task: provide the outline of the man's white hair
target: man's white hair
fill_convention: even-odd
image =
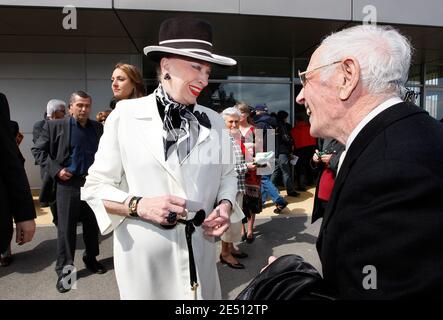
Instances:
[[[320,59],[324,65],[326,64],[338,61],[348,56],[352,56],[356,58],[360,64],[361,70],[360,78],[364,87],[372,94],[395,94],[399,96],[403,96],[410,66],[412,48],[408,39],[390,26],[358,25],[333,34],[324,39],[321,45],[326,49],[322,51]],[[334,68],[325,68],[322,72],[322,79],[325,80],[330,76]]]
[[[60,109],[62,108],[60,107],[66,108],[66,104],[64,101],[56,99],[51,99],[53,100],[48,101],[47,106],[47,115],[48,117],[52,116],[52,114]]]
[[[227,117],[228,116],[235,116],[240,117],[240,112],[237,108],[233,107],[229,107],[229,108],[224,109],[222,113],[223,118]]]

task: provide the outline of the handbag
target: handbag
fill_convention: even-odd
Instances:
[[[236,300],[336,300],[331,290],[327,286],[319,273],[313,266],[305,261],[302,257],[293,254],[279,257],[257,276],[251,282],[236,298]]]

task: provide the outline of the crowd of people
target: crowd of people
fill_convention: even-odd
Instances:
[[[99,254],[99,235],[113,232],[115,273],[121,299],[221,299],[221,294],[216,265],[217,260],[233,269],[245,269],[241,260],[249,256],[238,247],[239,242],[254,243],[254,220],[270,197],[277,215],[288,211],[288,197],[296,197],[316,183],[312,221],[323,218],[317,245],[323,269],[322,285],[337,298],[380,298],[441,297],[443,257],[439,257],[443,211],[436,195],[443,192],[443,172],[440,159],[443,155],[443,126],[413,104],[400,100],[409,70],[411,50],[407,39],[391,27],[358,26],[343,30],[326,38],[312,56],[306,71],[298,73],[303,87],[296,100],[306,108],[307,117],[297,112],[294,128],[289,122],[289,113],[283,110],[270,115],[267,103],[251,106],[242,100],[218,113],[197,103],[200,92],[207,86],[213,66],[234,66],[236,60],[212,53],[212,32],[210,23],[194,18],[172,18],[163,22],[159,31],[159,44],[144,47],[144,53],[157,64],[158,86],[153,93],[146,95],[141,72],[134,66],[118,62],[111,75],[113,97],[108,109],[98,112],[94,120],[90,120],[93,98],[80,89],[72,93],[67,104],[62,100],[50,99],[43,119],[34,124],[32,153],[41,170],[42,187],[39,198],[41,206],[50,207],[57,230],[56,289],[63,294],[72,288],[69,275],[73,272],[78,222],[82,223],[85,248],[82,261],[91,272],[101,275],[108,270],[96,258]],[[17,123],[10,120],[8,103],[5,95],[0,95],[1,144],[7,155],[1,159],[1,266],[8,266],[12,261],[10,246],[14,220],[16,227],[16,242],[21,245],[32,240],[35,230],[35,209],[18,146],[23,138]],[[291,264],[270,256],[266,277],[283,279],[281,264],[292,271],[300,267],[298,256]],[[379,270],[376,290],[370,290],[361,285],[366,264]],[[295,290],[292,277],[278,283],[286,290]],[[217,258],[214,237],[221,238],[221,253]],[[273,161],[259,162],[259,154],[273,155]],[[221,160],[229,150],[230,162]]]

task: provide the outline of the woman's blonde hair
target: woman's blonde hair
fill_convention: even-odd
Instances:
[[[133,95],[129,98],[138,98],[146,95],[145,91],[146,92],[143,80],[141,73],[137,67],[136,66],[120,62],[116,64],[115,69],[119,69],[123,71],[127,75],[134,85],[134,90]]]

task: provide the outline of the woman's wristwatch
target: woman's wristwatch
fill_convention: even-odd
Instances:
[[[139,217],[138,212],[137,214],[137,210],[138,202],[143,198],[141,197],[133,196],[130,200],[128,205],[129,209],[129,215],[132,217]]]

